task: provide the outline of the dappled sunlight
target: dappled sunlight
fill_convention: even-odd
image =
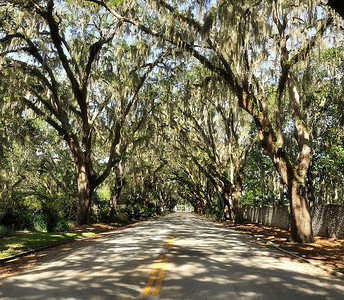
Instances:
[[[202,220],[190,214],[172,214],[163,218],[140,224],[122,231],[107,234],[84,247],[21,274],[0,280],[0,297],[7,299],[54,299],[58,298],[79,299],[136,299],[142,297],[151,297],[155,299],[294,299],[304,299],[318,297],[333,299],[343,298],[344,293],[340,280],[326,277],[323,272],[315,268],[309,268],[305,273],[305,264],[301,264],[268,249],[254,244],[247,238],[230,230]],[[143,296],[141,294],[160,255],[168,255],[168,260],[159,295]]]

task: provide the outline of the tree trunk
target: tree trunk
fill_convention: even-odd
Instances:
[[[124,184],[124,165],[122,161],[120,161],[117,166],[115,172],[116,178],[114,186],[112,192],[110,200],[110,218],[112,218],[115,214],[117,212],[117,208],[121,191]]]
[[[276,150],[274,144],[272,137],[272,130],[267,131],[261,132],[261,140],[265,155],[266,154],[270,157],[279,173],[283,182],[287,188],[288,195],[289,195],[291,211],[291,239],[296,242],[305,243],[314,242],[313,232],[312,231],[311,220],[307,198],[306,178],[310,160],[310,150],[306,142],[299,142],[299,154],[296,163],[293,165],[288,159],[282,148]],[[308,135],[305,129],[302,132],[304,136]]]
[[[294,80],[290,74],[287,77],[287,81],[292,107],[292,112],[297,133],[298,147],[298,156],[295,164],[293,167],[289,162],[287,165],[289,169],[287,173],[288,177],[288,181],[287,185],[291,203],[291,236],[294,241],[302,243],[307,243],[314,242],[311,219],[307,197],[307,192],[306,183],[308,171],[310,167],[311,161],[310,131],[304,120],[307,119],[303,116],[302,112],[299,94]]]
[[[123,182],[123,178],[121,176],[120,178],[116,178],[115,186],[114,187],[111,195],[110,202],[110,216],[114,216],[114,215],[117,211],[118,206],[119,202],[120,195],[124,184]]]
[[[312,229],[311,218],[309,210],[309,207],[306,195],[306,188],[304,184],[294,178],[290,180],[291,185],[288,189],[288,193],[291,200],[291,237],[293,241],[303,243],[313,243],[314,241],[313,233]]]
[[[313,175],[311,168],[308,171],[307,178],[308,196],[309,204],[310,206],[314,206],[316,202],[315,189],[314,187],[315,183]]]
[[[91,187],[91,183],[88,175],[86,169],[85,165],[78,165],[77,168],[77,172],[78,194],[78,199],[79,203],[77,215],[77,222],[79,225],[90,224],[91,214],[92,197],[94,192],[94,188]]]
[[[222,194],[222,198],[224,203],[224,220],[230,220],[231,218],[230,208],[229,201],[229,190],[227,189],[226,188]]]
[[[234,223],[237,224],[243,224],[244,222],[243,216],[243,212],[241,206],[239,205],[237,197],[235,196],[233,197],[232,195],[232,201],[234,217]]]
[[[282,178],[280,178],[279,181],[279,204],[280,206],[284,206],[284,183]]]
[[[232,194],[232,202],[234,218],[234,223],[237,224],[243,224],[244,222],[243,216],[243,212],[242,208],[239,204],[238,199],[238,194],[239,193],[235,192],[233,193]]]
[[[339,192],[338,185],[338,181],[336,181],[336,183],[334,185],[334,198],[332,203],[337,204],[339,200]]]
[[[237,186],[232,186],[230,190],[231,195],[232,203],[234,218],[234,223],[237,224],[243,224],[244,222],[243,214],[243,210],[241,206],[239,204],[238,200],[241,195],[242,187],[242,180],[240,175],[238,173],[237,180]]]
[[[121,192],[122,186],[117,186],[117,180],[116,178],[116,183],[112,191],[110,199],[110,219],[113,219],[117,211],[119,197]]]

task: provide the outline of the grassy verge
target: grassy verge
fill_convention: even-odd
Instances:
[[[93,232],[73,233],[52,233],[30,232],[17,232],[14,236],[2,238],[0,240],[0,258],[3,258],[21,253],[22,252],[33,250],[39,248],[56,244],[66,241],[74,239],[78,237],[87,236],[91,236],[95,234]]]

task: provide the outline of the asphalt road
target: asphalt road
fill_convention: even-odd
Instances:
[[[55,258],[51,261],[19,274],[0,280],[0,299],[173,299],[227,299],[286,299],[290,300],[301,299],[344,299],[344,281],[330,276],[323,271],[306,263],[300,263],[292,260],[276,250],[258,245],[237,233],[187,213],[175,213],[153,221],[145,222],[119,232],[110,233],[82,248],[77,249],[71,254]]]

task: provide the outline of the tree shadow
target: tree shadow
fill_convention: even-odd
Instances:
[[[163,253],[169,256],[167,267],[159,295],[145,297],[155,299],[315,299],[344,299],[344,294],[341,280],[333,278],[319,277],[319,272],[312,269],[305,272],[304,268],[309,265],[294,262],[275,251],[252,243],[248,239],[230,230],[205,221],[188,214],[175,214],[126,229],[122,231],[104,235],[101,239],[93,241],[71,253],[56,257],[49,262],[17,275],[0,280],[0,298],[5,299],[130,299],[145,298],[141,294],[158,257]],[[165,244],[169,237],[175,238],[170,250]]]

